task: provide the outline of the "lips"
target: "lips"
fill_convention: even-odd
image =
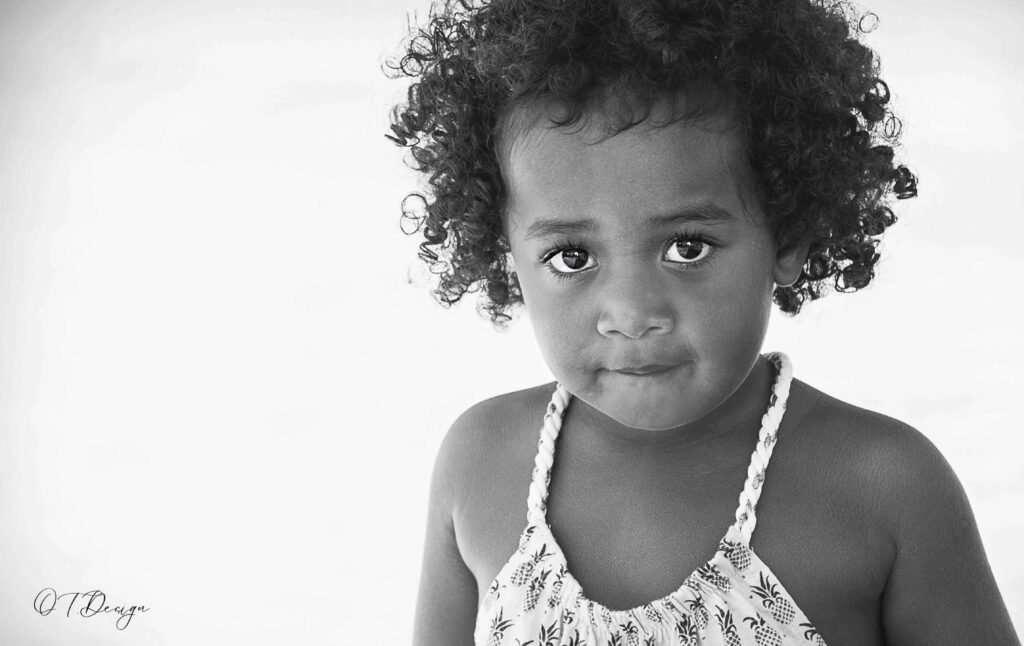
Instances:
[[[649,365],[637,366],[630,366],[613,369],[614,372],[632,375],[645,375],[661,373],[670,370],[676,366],[671,365],[650,364]]]

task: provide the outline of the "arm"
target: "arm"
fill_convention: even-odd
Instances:
[[[895,646],[937,646],[945,644],[979,644],[1020,645],[991,571],[968,499],[956,475],[935,446],[916,430],[901,424],[888,438],[875,460],[881,491],[887,503],[886,512],[896,540],[897,554],[882,597],[883,625],[886,643]]]
[[[463,414],[453,425],[443,441],[436,458],[430,487],[424,552],[414,624],[413,646],[435,646],[441,644],[455,646],[472,646],[477,600],[477,585],[473,575],[462,559],[455,536],[452,511],[460,483],[466,472],[465,440],[473,433],[467,415]]]

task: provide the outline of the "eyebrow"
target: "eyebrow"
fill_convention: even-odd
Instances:
[[[732,213],[713,204],[700,204],[666,214],[653,216],[639,222],[638,225],[651,227],[682,222],[699,222],[707,224],[720,224],[730,222],[736,219]],[[579,232],[595,232],[599,227],[596,220],[589,218],[577,220],[566,220],[554,218],[539,218],[530,225],[525,234],[525,239],[534,239]]]

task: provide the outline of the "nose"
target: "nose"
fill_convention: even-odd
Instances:
[[[647,335],[661,335],[670,333],[674,326],[674,320],[668,298],[664,298],[664,292],[654,283],[626,279],[615,285],[608,285],[608,290],[603,301],[603,305],[597,326],[598,332],[604,336],[622,335],[632,339],[638,339]]]

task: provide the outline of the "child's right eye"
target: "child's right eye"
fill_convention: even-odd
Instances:
[[[588,263],[591,259],[589,252],[572,245],[558,246],[543,259],[543,265],[552,274],[560,278],[566,278],[594,266],[592,263]]]

